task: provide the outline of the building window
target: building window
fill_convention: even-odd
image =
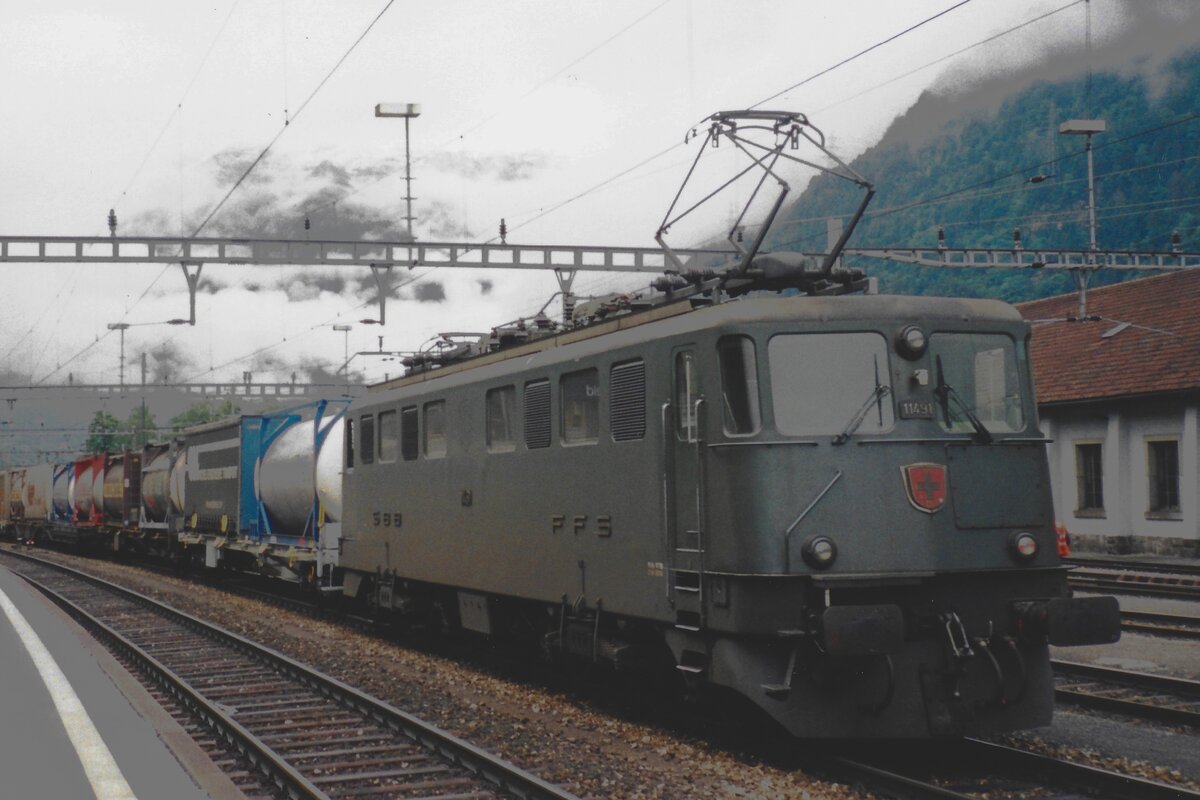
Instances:
[[[366,415],[360,418],[359,430],[360,457],[361,463],[365,465],[373,463],[374,459],[375,431],[373,415]]]
[[[749,336],[728,336],[720,339],[717,346],[720,367],[722,394],[722,412],[725,434],[733,436],[755,434],[760,428],[759,389],[757,375],[755,343]]]
[[[436,401],[425,404],[424,411],[425,417],[424,440],[424,449],[426,458],[441,458],[447,455],[447,443],[445,423],[445,401]]]
[[[536,449],[549,447],[551,442],[551,406],[550,383],[547,379],[525,383],[524,396],[524,424],[525,444],[528,449]]]
[[[378,451],[378,462],[383,463],[395,462],[397,458],[398,444],[397,416],[394,409],[378,413],[378,434],[379,438]]]
[[[415,460],[418,456],[418,408],[414,406],[401,409],[400,432],[400,441],[401,457],[406,461]]]
[[[492,452],[505,452],[514,450],[516,441],[515,420],[515,389],[512,385],[489,390],[486,396],[486,439],[488,450]]]
[[[597,443],[599,436],[599,405],[600,389],[597,369],[589,369],[563,376],[561,380],[562,424],[562,435],[564,444],[576,444]]]
[[[345,465],[347,469],[353,468],[355,463],[355,444],[354,440],[355,428],[353,419],[347,417],[345,420],[344,439],[345,445]]]
[[[639,440],[644,437],[646,428],[645,373],[644,360],[639,359],[634,361],[613,365],[610,375],[610,424],[611,434],[614,441],[628,441]]]
[[[1077,503],[1076,514],[1082,516],[1104,516],[1102,443],[1076,443]]]
[[[1147,463],[1149,499],[1148,508],[1149,516],[1172,516],[1180,513],[1179,470],[1179,453],[1178,440],[1172,439],[1147,440]]]

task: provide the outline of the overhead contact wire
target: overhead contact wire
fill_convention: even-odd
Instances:
[[[839,68],[917,29],[969,3],[973,0],[961,0],[961,1],[893,35],[870,46],[865,49],[782,90],[749,106],[750,110],[756,108]]]
[[[190,235],[196,237],[208,224],[253,171],[263,160],[278,140],[301,115],[313,99],[392,6],[396,0],[388,0],[383,9],[378,13],[300,105],[287,121],[245,170],[217,204]]]

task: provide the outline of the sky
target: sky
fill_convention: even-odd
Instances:
[[[838,155],[849,160],[870,146],[927,90],[953,97],[984,78],[1025,72],[1055,54],[1084,51],[1085,3],[1055,0],[944,0],[810,2],[806,0],[657,0],[465,2],[253,0],[72,2],[0,0],[0,235],[106,235],[108,210],[115,209],[121,235],[241,235],[321,239],[394,239],[403,231],[404,123],[372,115],[376,102],[414,102],[423,110],[410,126],[416,238],[426,241],[487,242],[505,218],[511,243],[654,246],[653,235],[696,153],[684,135],[714,111],[757,106],[808,113]],[[259,381],[334,380],[348,350],[415,350],[442,331],[483,330],[538,310],[557,288],[553,275],[420,268],[401,271],[382,328],[357,322],[375,315],[374,284],[367,268],[204,266],[194,327],[158,324],[188,314],[186,283],[179,265],[0,264],[8,301],[0,318],[0,381],[12,386],[116,382],[122,353],[108,324],[126,321],[126,382],[137,382],[143,352],[151,381],[240,382],[247,370]],[[1146,9],[1183,19],[1186,3],[1091,0],[1091,37],[1098,49],[1132,26]],[[734,195],[711,204],[673,243],[694,246],[728,223],[739,207]],[[370,382],[398,374],[397,361],[363,354],[349,361],[353,377]],[[631,287],[628,277],[585,273],[575,286],[584,295]],[[707,186],[743,166],[728,147],[704,163]],[[940,12],[943,16],[797,88],[788,88]],[[937,58],[1046,14],[1046,18],[933,67],[917,69]],[[203,223],[248,165],[274,140],[266,156],[203,227]],[[810,173],[788,174],[797,195]]]

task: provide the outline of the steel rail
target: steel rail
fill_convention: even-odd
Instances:
[[[105,580],[54,562],[6,549],[4,554],[52,569],[146,607],[161,615],[231,648],[252,656],[288,677],[306,685],[349,710],[358,712],[483,780],[499,791],[523,800],[580,800],[576,796],[416,717],[336,679],[318,672],[283,654],[160,602]],[[326,797],[319,789],[315,795],[298,794],[294,797]],[[218,708],[213,714],[224,714]]]
[[[1189,600],[1200,600],[1200,584],[1177,583],[1160,581],[1143,581],[1091,573],[1082,573],[1077,569],[1068,575],[1068,583],[1076,589],[1116,594],[1136,595]]]
[[[871,791],[891,796],[937,800],[974,800],[982,793],[993,792],[1000,796],[1020,796],[1049,788],[1070,788],[1070,792],[1053,796],[1077,796],[1074,791],[1087,788],[1105,797],[1133,800],[1200,800],[1200,792],[1181,787],[1041,754],[1019,748],[969,737],[945,742],[922,750],[889,748],[877,758],[834,753],[823,759],[826,765],[833,764],[835,780],[848,783],[860,782]],[[1028,786],[1005,787],[1009,782]]]
[[[985,763],[994,764],[999,761],[1009,764],[1023,774],[1046,775],[1066,783],[1089,786],[1104,792],[1106,796],[1144,800],[1200,800],[1200,792],[1176,785],[1163,783],[1040,754],[1018,748],[968,737],[963,740],[969,751],[974,750]]]
[[[1073,555],[1064,560],[1069,564],[1092,568],[1111,569],[1117,571],[1124,571],[1162,573],[1168,573],[1186,576],[1200,577],[1200,564],[1192,563],[1184,564],[1158,561],[1122,560],[1089,557],[1085,555]]]
[[[328,800],[328,796],[217,705],[211,702],[154,657],[62,595],[28,575],[20,574],[21,578],[47,597],[83,626],[109,644],[115,651],[129,659],[142,672],[177,701],[218,737],[248,760],[288,797],[294,800]]]
[[[1146,633],[1153,635],[1183,638],[1200,638],[1200,617],[1189,616],[1169,613],[1121,610],[1122,629],[1126,631]]]
[[[1185,704],[1200,708],[1200,681],[1052,659],[1051,665],[1057,675],[1089,681],[1100,681],[1111,686],[1181,698]],[[1200,726],[1200,710],[1169,705],[1161,705],[1094,692],[1078,688],[1055,688],[1055,699],[1077,706],[1127,715],[1153,721],[1194,726]]]

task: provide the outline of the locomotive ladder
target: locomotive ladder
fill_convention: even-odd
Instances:
[[[673,543],[672,562],[669,566],[669,582],[675,614],[674,627],[685,635],[687,646],[683,649],[676,669],[687,674],[696,675],[703,673],[707,666],[709,656],[707,638],[703,635],[706,625],[704,581],[705,533],[705,480],[704,459],[705,439],[701,422],[704,399],[699,397],[694,403],[692,419],[696,420],[695,434],[691,442],[695,455],[695,526],[681,532],[677,527]]]

